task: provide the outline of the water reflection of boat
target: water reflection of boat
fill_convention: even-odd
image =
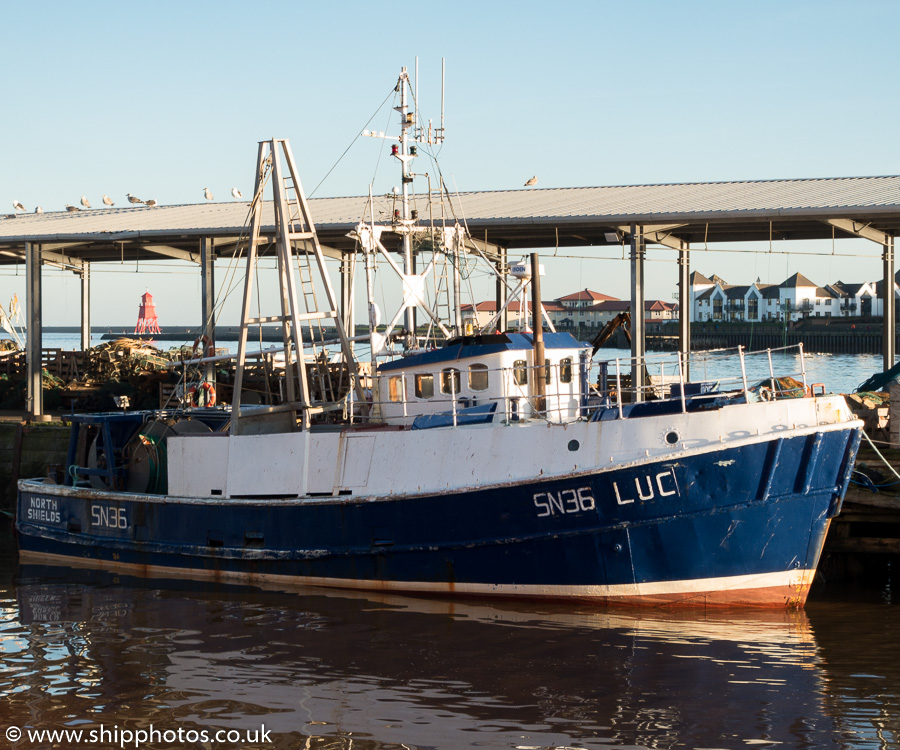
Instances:
[[[597,389],[589,384],[591,348],[565,332],[543,331],[537,258],[511,266],[511,296],[532,290],[531,321],[516,330],[488,329],[469,336],[461,318],[460,275],[471,254],[485,255],[462,225],[434,218],[459,214],[435,210],[417,212],[409,195],[416,148],[433,145],[406,104],[408,78],[405,69],[397,85],[401,131],[390,146],[402,170],[402,186],[385,223],[375,224],[375,203],[353,233],[365,265],[369,310],[370,378],[363,376],[346,330],[287,142],[260,143],[254,198],[250,205],[248,263],[232,407],[72,416],[73,431],[64,483],[26,479],[19,483],[18,528],[22,558],[151,575],[454,594],[694,605],[799,605],[807,596],[830,520],[839,510],[860,436],[843,397],[812,394],[800,383],[793,394],[748,386],[743,350],[733,356],[734,385],[725,390],[685,381],[681,361],[666,398],[648,401],[640,383],[645,366],[635,367],[634,403],[625,403],[621,378],[611,372]],[[248,329],[275,320],[280,324],[286,357],[277,403],[241,405]],[[385,329],[378,320],[374,282],[376,261],[402,278],[402,303]],[[276,237],[278,294],[257,294],[253,261],[267,246]],[[273,185],[274,229],[263,231],[263,198],[269,182]],[[330,358],[322,326],[330,321],[339,336],[341,359]],[[276,300],[274,315],[249,316],[252,299]],[[193,390],[198,402],[213,404],[214,386],[207,381]],[[417,309],[433,322],[427,337],[418,336]]]
[[[597,608],[588,604],[544,602],[539,604],[508,600],[434,598],[382,592],[325,589],[312,586],[289,588],[221,586],[211,592],[210,598],[228,600],[231,596],[266,599],[264,592],[276,597],[286,593],[305,602],[312,600],[361,608],[363,612],[384,611],[443,617],[488,625],[525,626],[532,629],[617,630],[663,638],[667,637],[748,642],[797,644],[813,641],[808,619],[802,610],[711,610],[698,613],[682,609],[635,609]],[[137,591],[190,599],[209,591],[208,587],[189,580],[163,580],[167,589],[156,589],[153,582],[96,570],[79,572],[80,583],[71,583],[72,571],[66,567],[26,564],[21,567],[17,596],[22,622],[78,622],[100,619],[109,611],[124,613],[131,608],[123,604]]]
[[[28,671],[28,654],[17,655],[24,668],[14,678],[14,713],[26,704],[32,712],[53,699],[44,689],[55,679],[58,691],[89,685],[93,702],[116,706],[104,721],[121,720],[135,696],[140,696],[142,721],[159,724],[165,715],[185,717],[190,726],[268,727],[284,738],[317,735],[331,739],[357,737],[362,749],[389,743],[445,748],[474,746],[573,746],[592,748],[623,744],[651,747],[722,746],[721,738],[767,739],[793,746],[799,724],[815,746],[828,747],[833,721],[823,712],[815,643],[803,612],[711,613],[606,611],[548,603],[537,608],[511,602],[432,600],[391,594],[340,592],[311,588],[290,595],[226,588],[213,592],[183,581],[180,589],[159,589],[104,575],[91,584],[58,582],[46,567],[24,567],[16,592],[23,628],[40,634],[39,658],[49,650],[68,654],[55,673]],[[766,706],[766,726],[757,724],[758,710]],[[69,673],[70,685],[60,684],[60,673]]]

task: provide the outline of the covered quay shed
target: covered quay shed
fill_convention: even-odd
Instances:
[[[627,245],[631,270],[631,309],[643,309],[646,246],[661,245],[677,253],[680,309],[689,309],[690,248],[715,244],[860,237],[881,246],[885,288],[894,288],[894,238],[900,231],[900,176],[884,176],[517,190],[462,193],[452,196],[450,214],[443,208],[442,221],[466,223],[472,247],[484,252],[501,271],[506,269],[509,252],[551,247],[600,248]],[[213,340],[213,260],[245,253],[249,203],[236,202],[0,215],[0,264],[26,264],[29,410],[35,418],[42,414],[40,379],[41,321],[41,267],[47,263],[70,270],[80,277],[82,342],[87,347],[90,339],[90,267],[95,263],[176,258],[197,265],[201,275],[200,326]],[[356,247],[348,233],[371,216],[367,197],[314,198],[308,202],[325,253],[341,262],[343,309],[349,309],[349,266]],[[895,298],[887,293],[884,302],[883,350],[885,370],[895,363]],[[374,221],[389,222],[394,209],[389,195],[375,199]],[[643,356],[645,343],[642,319],[633,321],[632,355]],[[679,348],[686,355],[690,350],[689,316],[681,314]],[[275,231],[272,206],[265,206],[263,233]],[[497,283],[498,308],[505,300],[507,286]],[[642,368],[635,369],[635,384],[641,387]],[[421,209],[428,196],[418,196],[421,217],[428,214]]]

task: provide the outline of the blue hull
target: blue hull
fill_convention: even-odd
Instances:
[[[20,483],[17,527],[23,559],[87,565],[155,576],[183,576],[278,584],[309,584],[413,591],[706,604],[800,604],[805,600],[831,518],[839,511],[860,437],[857,429],[838,429],[557,479],[430,496],[371,498],[347,497],[251,500],[194,500],[65,488],[28,480]]]

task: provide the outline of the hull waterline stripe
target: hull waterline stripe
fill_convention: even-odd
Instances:
[[[764,594],[768,590],[779,590],[799,602],[803,601],[815,575],[815,569],[800,569],[770,573],[674,581],[610,585],[534,585],[434,582],[416,582],[261,574],[238,571],[218,571],[196,568],[137,564],[22,550],[19,559],[25,563],[71,566],[126,573],[145,578],[169,578],[203,580],[218,580],[223,582],[296,586],[309,586],[386,591],[547,598],[647,600],[682,600],[697,596],[708,596],[726,601],[732,598],[741,601],[772,600],[774,596]]]

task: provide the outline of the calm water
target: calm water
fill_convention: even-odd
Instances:
[[[463,602],[307,590],[285,593],[163,582],[145,583],[72,571],[16,567],[12,537],[4,530],[0,568],[0,731],[82,730],[84,741],[62,741],[56,747],[337,748],[352,750],[439,748],[892,748],[900,745],[900,613],[888,590],[846,598],[815,596],[804,613],[698,613],[596,609],[474,600]],[[135,741],[152,728],[184,741]],[[13,748],[51,747],[24,736]],[[221,741],[200,741],[222,730]]]
[[[471,600],[458,602],[308,589],[290,593],[167,582],[145,582],[66,570],[17,566],[12,532],[0,521],[0,736],[16,727],[26,735],[6,747],[153,748],[339,748],[343,750],[491,748],[895,748],[900,744],[900,610],[890,589],[867,592],[815,591],[803,613],[640,611]],[[818,355],[807,359],[808,380],[847,392],[881,366],[878,356]],[[82,739],[40,740],[26,733],[44,730],[83,731]],[[628,355],[611,349],[604,356]]]
[[[808,383],[824,383],[828,392],[849,393],[874,373],[884,370],[881,355],[853,354],[807,354],[804,359]],[[715,358],[705,358],[696,354],[691,373],[691,380],[714,380],[739,375],[739,367],[734,360],[724,362]],[[773,366],[776,376],[794,373],[798,378],[801,370],[800,358],[793,352],[773,354]],[[769,376],[768,359],[764,356],[748,356],[746,360],[748,379],[752,384]],[[80,348],[80,334],[46,334],[44,341],[44,347],[57,347],[70,350]],[[619,349],[602,349],[594,360],[628,359],[630,351]],[[218,341],[216,345],[234,352],[237,348],[236,341]],[[192,345],[192,340],[183,342],[159,342],[158,346],[163,349],[176,347],[181,343]],[[92,345],[102,344],[99,334],[93,334]],[[265,343],[264,348],[272,347],[272,343]],[[676,372],[670,368],[665,372],[670,373]],[[671,355],[664,355],[671,362]],[[623,371],[627,371],[627,366],[623,364]]]

